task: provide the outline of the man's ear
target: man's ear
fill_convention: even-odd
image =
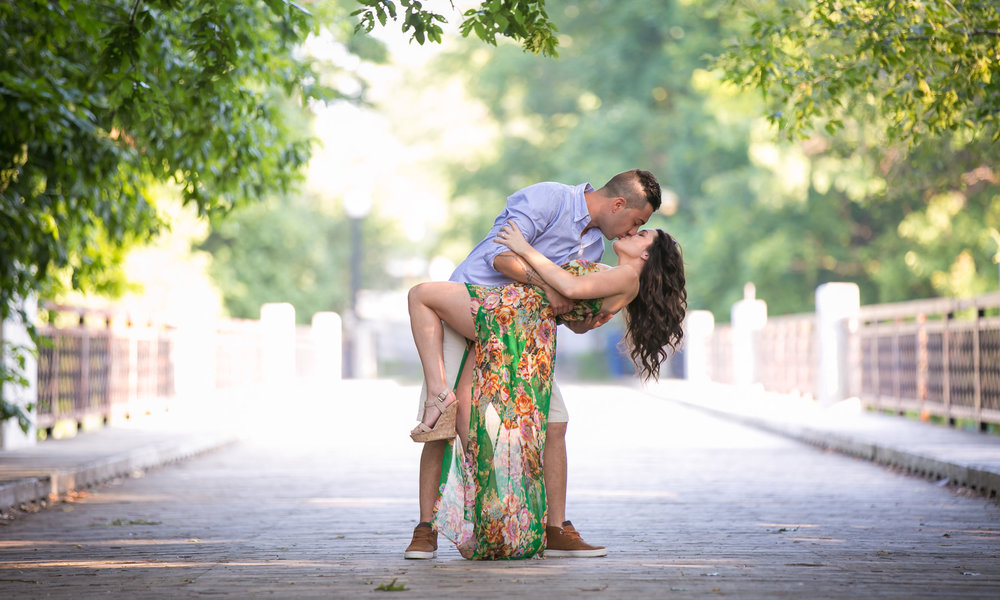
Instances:
[[[622,209],[626,206],[626,202],[625,198],[621,197],[617,197],[613,199],[611,212],[613,214]]]

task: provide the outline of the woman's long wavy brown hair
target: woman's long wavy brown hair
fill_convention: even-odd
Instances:
[[[626,331],[624,341],[629,349],[629,354],[643,380],[658,379],[660,365],[679,345],[683,337],[682,323],[686,313],[687,303],[683,258],[677,241],[664,231],[657,229],[657,237],[648,249],[649,256],[640,274],[638,296],[625,307]]]

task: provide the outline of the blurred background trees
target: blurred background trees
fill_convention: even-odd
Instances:
[[[239,211],[215,225],[205,239],[196,246],[213,257],[208,272],[220,290],[227,313],[232,317],[254,319],[259,318],[261,304],[271,302],[289,302],[296,308],[296,319],[306,325],[316,312],[333,310],[343,313],[351,304],[352,283],[348,266],[351,262],[350,222],[341,208],[332,213],[324,212],[323,204],[311,195],[272,198]],[[361,222],[364,250],[360,258],[361,288],[372,290],[391,290],[401,286],[400,277],[388,274],[389,268],[403,238],[395,221],[370,214]]]
[[[113,294],[126,290],[123,266],[129,251],[165,231],[174,204],[183,203],[209,222],[208,231],[185,233],[193,256],[209,256],[207,269],[231,315],[252,316],[261,302],[291,300],[304,321],[314,310],[346,310],[350,233],[342,200],[352,186],[369,179],[375,204],[364,221],[363,288],[391,290],[425,277],[433,260],[457,262],[482,237],[510,192],[539,180],[600,184],[621,170],[640,166],[655,171],[665,189],[664,207],[650,225],[667,228],[682,241],[688,267],[691,308],[710,309],[721,322],[750,280],[775,314],[812,310],[814,287],[828,281],[856,281],[866,303],[945,295],[968,295],[996,289],[1000,215],[997,133],[999,25],[992,3],[734,0],[558,0],[522,2],[419,3],[401,0],[256,1],[123,0],[103,3],[30,1],[0,4],[0,109],[0,305],[7,316],[12,300],[33,291],[60,298],[70,289]],[[305,165],[316,157],[315,137],[341,153],[320,168],[329,177],[311,189],[301,186]],[[316,116],[336,105],[351,105],[382,120],[375,126],[348,116],[320,131]]]
[[[351,78],[350,74],[314,60],[301,50],[306,39],[323,31],[342,40],[349,54],[376,60],[385,56],[381,45],[364,36],[355,36],[346,12],[356,6],[351,0],[296,3],[279,0],[248,2],[233,0],[115,0],[95,2],[25,0],[0,3],[0,173],[0,321],[20,311],[22,299],[60,300],[77,293],[116,298],[133,287],[124,270],[130,253],[152,243],[170,228],[169,216],[180,202],[217,224],[230,211],[266,198],[294,195],[312,150],[310,104],[347,97],[331,80]],[[4,339],[0,354],[0,382],[23,382],[24,348],[14,348]],[[21,414],[0,397],[0,419]]]
[[[615,172],[637,166],[655,171],[668,192],[665,210],[650,225],[669,228],[682,241],[688,266],[691,307],[711,309],[724,322],[745,281],[753,281],[773,315],[812,310],[814,287],[829,280],[858,282],[865,303],[948,295],[968,295],[996,289],[1000,215],[995,118],[997,53],[996,8],[983,4],[949,9],[960,14],[949,21],[942,12],[950,3],[901,4],[875,16],[873,2],[815,3],[684,1],[658,2],[590,0],[546,3],[560,31],[560,59],[542,61],[509,45],[489,52],[470,43],[456,48],[437,61],[438,77],[458,73],[469,91],[488,108],[498,127],[494,157],[471,165],[467,156],[451,157],[453,227],[446,237],[477,241],[509,192],[538,180],[602,183]],[[947,74],[992,56],[993,60],[958,87]],[[919,23],[926,23],[925,36],[939,30],[943,40],[908,39]],[[889,28],[889,12],[898,20],[892,39],[881,45],[871,41]],[[948,105],[931,104],[924,85],[936,86],[934,98],[962,98]],[[841,39],[836,61],[828,55],[828,38]],[[970,46],[952,43],[965,27]],[[809,78],[817,79],[811,95],[801,91]]]
[[[149,190],[157,182],[170,182],[178,188],[184,201],[204,215],[219,215],[243,203],[290,189],[308,158],[309,130],[295,127],[294,110],[301,110],[311,99],[334,98],[335,91],[317,82],[309,60],[296,55],[298,45],[326,19],[287,2],[139,0],[103,2],[31,1],[0,3],[0,39],[5,50],[0,58],[0,111],[4,120],[0,142],[0,201],[3,235],[0,239],[0,312],[7,317],[13,300],[35,290],[47,295],[60,287],[115,293],[121,291],[120,267],[125,249],[150,240],[164,224]]]

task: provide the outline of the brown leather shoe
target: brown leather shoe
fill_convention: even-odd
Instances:
[[[404,559],[430,559],[436,557],[437,541],[437,532],[431,527],[429,523],[420,523],[414,528],[412,539],[410,544],[404,552]]]
[[[595,546],[586,543],[575,529],[570,521],[566,521],[560,526],[546,526],[546,548],[544,552],[544,557],[576,557],[580,558],[591,557],[601,557],[607,555],[607,550],[602,546]]]

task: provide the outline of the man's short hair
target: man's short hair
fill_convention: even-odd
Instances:
[[[652,208],[654,212],[660,209],[661,201],[661,190],[658,181],[650,171],[635,169],[616,174],[604,186],[605,190],[613,197],[625,197],[627,208],[642,209],[648,203]]]

